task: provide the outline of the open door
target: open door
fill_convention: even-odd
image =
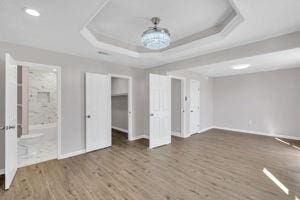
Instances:
[[[97,74],[91,73],[86,73],[86,152],[88,152],[104,148],[111,146],[111,121],[110,117],[111,107],[111,102],[110,79],[108,75]]]
[[[15,60],[8,54],[6,54],[5,83],[5,141],[5,189],[8,190],[15,176],[18,167],[17,163],[17,65]]]
[[[161,75],[151,74],[149,78],[150,90],[150,127],[149,148],[153,148],[171,143],[171,82],[170,77]]]

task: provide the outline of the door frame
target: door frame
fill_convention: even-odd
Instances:
[[[35,63],[31,62],[17,61],[17,66],[27,66],[30,68],[32,68],[44,70],[48,69],[49,70],[56,70],[57,80],[56,79],[57,91],[57,159],[62,159],[61,146],[61,104],[61,67],[59,66],[44,64]]]
[[[186,96],[186,79],[187,78],[178,76],[170,75],[169,74],[170,79],[180,80],[181,82],[181,131],[180,135],[174,135],[172,131],[172,135],[180,137],[185,137],[186,135],[187,130],[186,129]],[[172,114],[172,107],[171,109],[171,116]],[[171,88],[172,86],[172,81],[171,83]],[[172,89],[171,91],[171,96],[172,94]]]
[[[110,92],[111,90],[111,84],[112,78],[120,78],[127,79],[128,81],[128,139],[129,141],[133,141],[134,140],[133,133],[133,116],[134,116],[132,99],[132,90],[133,92],[132,85],[132,77],[126,75],[114,74],[108,74],[110,79]],[[112,120],[110,123],[112,128]],[[110,119],[111,121],[111,117],[110,115]],[[111,116],[111,113],[110,114]]]

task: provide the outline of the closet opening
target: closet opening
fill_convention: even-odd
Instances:
[[[121,141],[128,140],[132,140],[132,91],[131,87],[132,85],[132,81],[131,77],[124,76],[120,75],[111,75],[111,117],[112,139],[112,145],[117,144]]]
[[[185,79],[180,77],[170,76],[171,78],[171,130],[172,136],[181,137],[185,137],[185,105],[186,97],[185,99],[186,94],[185,93]]]

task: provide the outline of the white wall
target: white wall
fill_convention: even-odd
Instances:
[[[110,73],[127,75],[133,77],[133,132],[134,136],[144,133],[144,90],[145,85],[144,80],[144,71],[106,62],[78,57],[29,47],[0,42],[0,60],[2,60],[2,64],[0,67],[1,75],[1,93],[3,93],[4,83],[4,55],[7,51],[18,60],[37,63],[61,66],[62,76],[62,141],[62,153],[64,154],[85,149],[85,117],[84,80],[85,72],[101,73],[105,74]],[[4,145],[4,135],[0,134],[0,170],[4,167],[3,159]],[[4,116],[4,94],[0,96],[0,116]]]
[[[113,96],[111,101],[112,111],[112,127],[119,128],[128,131],[128,97],[127,95],[123,95],[121,96]]]
[[[171,79],[171,130],[175,132],[181,133],[181,80],[175,79]]]
[[[202,130],[210,127],[213,126],[213,93],[212,95],[213,87],[213,83],[212,79],[193,72],[185,71],[178,71],[176,72],[169,72],[168,74],[186,78],[186,93],[187,99],[186,106],[186,122],[187,130],[189,130],[189,116],[187,113],[189,113],[190,99],[190,81],[193,80],[199,80],[200,82],[200,130]]]
[[[216,78],[214,80],[213,96],[214,104],[214,122],[215,126],[260,132],[270,134],[289,136],[300,137],[300,105],[300,69],[291,69],[287,70],[283,70],[243,75],[232,76]]]

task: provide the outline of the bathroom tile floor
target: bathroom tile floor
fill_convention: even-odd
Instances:
[[[57,158],[57,145],[55,140],[50,140],[46,141],[42,141],[38,144],[32,144],[34,145],[33,148],[37,149],[36,153],[27,153],[29,152],[25,148],[20,145],[18,145],[18,163],[19,167],[22,167],[50,160]]]

